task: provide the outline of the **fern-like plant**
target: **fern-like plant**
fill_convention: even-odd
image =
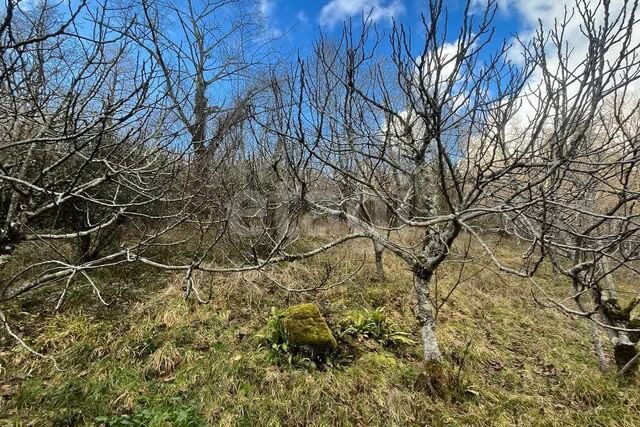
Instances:
[[[357,312],[349,316],[342,322],[343,328],[341,334],[352,336],[360,340],[373,340],[386,347],[392,347],[400,345],[410,345],[415,344],[408,333],[398,330],[397,326],[387,318],[383,308],[378,308],[374,309],[366,309]]]

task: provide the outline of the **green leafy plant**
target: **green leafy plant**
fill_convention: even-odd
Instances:
[[[160,409],[156,408],[148,408],[142,409],[131,414],[125,414],[97,417],[94,421],[99,425],[107,427],[126,427],[130,426],[141,427],[163,426],[170,425],[176,427],[195,427],[204,426],[205,424],[201,417],[193,407],[178,406],[174,407]]]
[[[269,361],[281,367],[311,369],[317,368],[316,362],[310,356],[298,351],[294,352],[289,342],[287,334],[282,321],[283,313],[272,306],[270,315],[267,320],[267,324],[257,336],[261,342],[260,347],[268,350]]]
[[[377,308],[372,310],[366,309],[356,312],[344,319],[341,323],[342,327],[341,332],[341,336],[348,335],[360,340],[373,340],[386,347],[392,347],[400,345],[412,345],[416,342],[409,338],[409,334],[398,330],[397,326],[387,318],[383,308]]]

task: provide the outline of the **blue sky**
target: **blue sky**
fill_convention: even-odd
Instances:
[[[269,30],[275,35],[280,34],[278,49],[285,54],[299,52],[304,56],[321,31],[328,35],[338,32],[343,21],[350,18],[360,19],[363,13],[369,13],[380,29],[389,29],[392,19],[405,25],[411,29],[415,48],[421,32],[420,15],[426,8],[429,0],[309,0],[305,1],[285,0],[255,0]],[[603,0],[496,0],[498,10],[493,24],[495,29],[494,46],[504,39],[511,41],[516,33],[524,42],[529,41],[540,23],[546,32],[568,15],[567,22],[563,29],[563,43],[572,52],[565,65],[579,74],[589,50],[589,41],[583,31],[583,22],[579,13],[575,13],[576,2],[593,15],[597,25],[601,25],[605,18]],[[449,15],[449,43],[455,42],[457,24],[464,14],[465,0],[443,0]],[[610,17],[627,16],[622,22],[627,22],[628,15],[621,15],[627,6],[626,12],[631,13],[633,0],[610,0]],[[609,60],[619,57],[622,45],[619,41],[606,53]],[[522,50],[515,44],[508,57],[517,63],[521,60]],[[551,69],[558,66],[558,59],[552,52],[547,58],[547,66]],[[472,11],[477,12],[488,0],[473,0]],[[633,31],[631,45],[640,45],[640,31]],[[533,106],[525,102],[520,115],[526,118]],[[530,79],[530,87],[535,87],[541,76],[535,72]],[[640,92],[640,82],[636,81],[628,85],[631,91]]]
[[[330,35],[340,30],[341,22],[352,17],[357,21],[364,14],[371,13],[371,19],[382,29],[389,28],[393,19],[410,27],[415,31],[420,31],[420,14],[428,3],[424,0],[309,0],[305,1],[285,0],[258,0],[258,11],[263,15],[266,25],[272,35],[280,37],[278,41],[284,49],[295,49],[306,50],[317,37],[320,31]],[[500,39],[505,38],[510,39],[514,33],[530,30],[535,21],[531,15],[523,16],[529,9],[524,0],[500,0],[499,12],[495,20],[496,36]],[[448,10],[451,27],[463,16],[465,0],[446,0],[445,4]],[[552,2],[548,0],[529,0],[529,2],[539,6],[542,13]],[[553,3],[565,3],[561,0],[558,0]]]
[[[239,3],[245,5],[255,4],[255,9],[247,8],[247,13],[256,13],[261,16],[270,37],[275,37],[277,45],[285,52],[306,51],[317,38],[320,31],[328,35],[336,33],[340,30],[342,22],[351,18],[357,21],[365,14],[369,14],[371,20],[382,30],[390,28],[392,19],[411,28],[414,35],[420,32],[420,16],[426,9],[429,0],[248,0],[249,3]],[[497,40],[510,39],[514,33],[527,33],[537,23],[539,17],[545,24],[551,24],[555,18],[561,15],[565,7],[571,7],[576,0],[496,0],[498,5],[498,13],[494,22]],[[464,11],[466,0],[443,0],[448,12],[451,29],[455,28]],[[22,7],[26,9],[39,0],[20,0]],[[486,4],[487,0],[472,0],[475,10]],[[72,6],[77,4],[79,0],[68,0]],[[623,0],[612,0],[612,4],[625,2]],[[590,4],[599,0],[585,0]],[[59,0],[48,0],[57,4]],[[2,3],[0,11],[5,8]],[[450,35],[454,37],[455,30]]]

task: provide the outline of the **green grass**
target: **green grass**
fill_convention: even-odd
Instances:
[[[599,371],[590,341],[590,325],[534,304],[525,283],[484,270],[462,284],[439,314],[439,336],[445,357],[442,394],[431,396],[420,356],[411,279],[403,263],[386,255],[387,281],[379,284],[370,280],[374,273],[370,254],[366,265],[353,279],[330,289],[309,294],[286,293],[257,276],[197,277],[202,290],[211,286],[212,301],[207,305],[182,299],[180,278],[148,270],[103,272],[99,281],[104,290],[113,288],[114,307],[100,308],[88,289],[77,291],[61,312],[55,315],[39,306],[52,300],[37,294],[38,304],[23,301],[12,310],[12,322],[19,320],[29,345],[55,358],[62,371],[57,371],[49,360],[34,357],[4,337],[0,343],[0,425],[90,425],[183,426],[216,425],[230,426],[469,425],[640,425],[640,402],[637,378],[624,381]],[[275,306],[277,310],[306,300],[318,303],[349,358],[317,370],[277,363],[264,345],[265,329]],[[324,262],[345,257],[344,269],[356,267],[368,242],[355,243],[300,266],[284,266],[272,276],[290,285],[314,283],[322,278]],[[451,262],[438,271],[439,295],[444,295],[457,276],[458,264]],[[541,282],[552,292],[560,292],[562,286],[548,268]]]

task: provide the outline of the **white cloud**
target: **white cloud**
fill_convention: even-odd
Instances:
[[[276,8],[276,0],[257,0],[256,4],[258,14],[259,12],[263,25],[263,31],[259,38],[265,40],[272,40],[281,37],[284,33],[282,29],[277,26],[277,19],[274,19],[273,15]]]
[[[258,9],[260,13],[264,18],[268,18],[272,13],[275,7],[275,2],[272,0],[259,0],[258,3]]]
[[[299,11],[296,15],[297,20],[303,23],[304,23],[308,22],[308,18],[307,14],[303,11]]]
[[[436,85],[435,76],[436,68],[439,68],[439,84],[442,84],[451,78],[451,76],[455,70],[456,64],[455,58],[458,53],[459,47],[458,40],[450,43],[446,42],[439,48],[439,53],[432,58],[429,56],[420,58],[419,63],[426,61],[422,72],[426,87],[432,87]]]
[[[457,109],[465,99],[463,89],[456,82],[458,75],[453,75],[456,71],[456,58],[459,48],[459,41],[443,43],[439,48],[437,54],[430,54],[417,59],[418,64],[424,63],[421,74],[418,67],[415,68],[413,77],[417,81],[414,83],[415,87],[424,85],[425,89],[433,96],[437,82],[441,92],[443,86],[452,78],[454,82],[453,89],[449,94],[452,96],[449,100],[451,107]],[[395,144],[402,140],[402,135],[409,137],[417,142],[425,133],[425,124],[415,110],[411,109],[405,109],[398,112],[400,120],[396,117],[392,118],[390,123],[383,125],[382,130],[384,134],[389,129],[397,140]],[[403,119],[410,128],[410,135],[404,135],[406,129],[401,125]],[[419,81],[420,77],[423,80],[421,85]],[[403,149],[400,143],[399,150]],[[437,81],[435,75],[438,74]],[[441,96],[441,93],[436,96]]]
[[[320,12],[319,21],[320,25],[329,27],[333,27],[338,24],[351,17],[362,15],[366,17],[372,22],[376,22],[384,19],[389,20],[403,13],[405,9],[401,0],[394,0],[390,1],[382,0],[332,0],[323,6]]]
[[[519,33],[522,40],[530,40],[541,23],[545,31],[553,29],[556,24],[564,21],[567,13],[567,21],[563,31],[563,43],[570,49],[570,56],[567,62],[568,69],[576,75],[580,75],[584,70],[584,61],[589,55],[590,43],[588,37],[584,33],[584,21],[576,9],[576,0],[499,0],[500,12],[516,18],[520,26]],[[586,7],[594,16],[596,27],[603,24],[605,19],[604,8],[601,0],[585,0]],[[536,97],[525,97],[519,116],[521,120],[525,121],[533,116],[538,105]],[[630,10],[631,2],[620,0],[615,0],[610,2],[610,20],[614,20],[627,4],[627,14]],[[550,44],[546,54],[547,67],[551,70],[559,69],[560,64],[557,55],[557,50]],[[620,55],[623,44],[621,41],[613,44],[605,56],[605,61],[612,61]],[[640,28],[634,28],[630,46],[640,46]],[[539,70],[530,79],[531,88],[542,83]],[[518,64],[522,59],[519,49],[514,49],[511,53],[511,59]],[[577,91],[578,82],[566,88],[570,96]],[[637,92],[640,88],[638,82],[631,82],[630,89]],[[476,0],[477,5],[481,4],[482,0]],[[620,73],[619,78],[623,78]]]

